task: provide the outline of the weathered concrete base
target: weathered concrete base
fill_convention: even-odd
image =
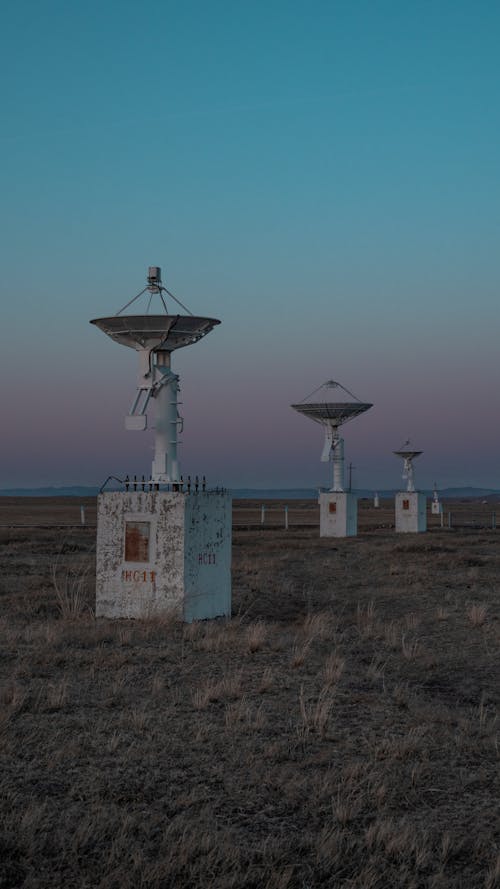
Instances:
[[[355,536],[357,532],[357,498],[355,494],[348,492],[328,492],[319,494],[320,516],[320,537],[338,537]]]
[[[137,618],[174,611],[186,622],[231,614],[231,498],[229,494],[214,492],[183,493],[179,492],[106,492],[98,496],[97,534],[96,617]]]
[[[418,492],[398,492],[395,497],[395,529],[397,533],[408,533],[425,532],[427,529],[427,517],[426,513],[427,499],[425,494]]]

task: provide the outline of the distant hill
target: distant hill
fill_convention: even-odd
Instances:
[[[99,487],[75,486],[69,486],[67,487],[52,487],[30,488],[22,488],[0,489],[0,496],[53,497],[85,497],[98,495]]]
[[[0,489],[0,496],[23,497],[95,497],[99,492],[99,486],[76,486],[29,488],[20,488]],[[241,499],[315,499],[318,495],[318,488],[288,489],[269,489],[236,488],[230,489],[234,498]],[[486,499],[494,499],[500,496],[500,490],[491,488],[458,487],[441,489],[438,493],[441,499],[477,498]],[[374,498],[374,489],[361,489],[353,492],[360,498]],[[384,498],[392,497],[399,489],[378,490],[379,497]],[[106,490],[118,490],[122,489],[110,484]],[[432,496],[432,490],[425,490],[427,496]]]

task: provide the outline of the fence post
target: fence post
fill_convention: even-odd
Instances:
[[[80,506],[80,511],[81,525],[85,525],[85,506],[83,505]]]
[[[266,508],[264,504],[261,507],[261,525],[264,525],[265,521],[265,516]]]
[[[444,525],[444,515],[443,510],[441,510],[440,515],[440,525],[442,529]]]
[[[288,505],[285,505],[284,509],[285,513],[285,529],[288,530]]]
[[[451,528],[452,526],[452,515],[451,511],[449,512],[448,513],[448,528]]]

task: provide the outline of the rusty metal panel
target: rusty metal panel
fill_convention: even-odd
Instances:
[[[132,521],[125,521],[125,561],[130,562],[149,562],[150,522]]]

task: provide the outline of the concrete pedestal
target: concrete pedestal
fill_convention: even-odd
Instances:
[[[232,522],[231,499],[230,494],[214,492],[183,493],[179,492],[141,492],[107,492],[98,496],[97,536],[96,617],[138,618],[169,611],[177,612],[179,618],[188,621],[231,615],[231,532]]]
[[[328,492],[319,494],[320,516],[320,537],[338,537],[355,536],[357,532],[357,498],[355,494],[346,492]]]
[[[425,532],[427,528],[426,503],[426,495],[419,492],[398,492],[395,497],[395,530],[399,533]]]

